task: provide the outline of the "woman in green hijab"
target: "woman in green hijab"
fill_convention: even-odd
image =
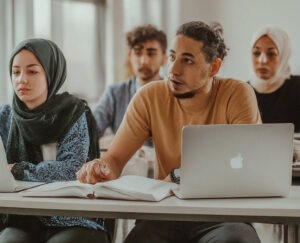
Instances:
[[[56,94],[66,79],[66,62],[63,54],[54,42],[42,39],[29,39],[20,43],[12,53],[9,69],[14,90],[12,107],[7,105],[0,107],[0,134],[5,148],[10,169],[15,179],[27,181],[41,181],[46,182],[76,180],[75,174],[85,162],[93,159],[99,156],[98,140],[95,122],[87,103],[67,93]],[[108,242],[108,235],[104,228],[104,220],[74,217],[43,217],[8,215],[3,215],[3,222],[5,227],[0,236],[0,242],[99,242]]]

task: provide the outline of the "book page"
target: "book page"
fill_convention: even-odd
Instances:
[[[177,184],[159,180],[152,179],[140,176],[130,175],[126,175],[128,176],[123,176],[118,179],[110,181],[99,183],[95,185],[95,197],[107,197],[107,195],[103,195],[104,191],[103,189],[108,189],[115,194],[113,194],[117,199],[136,200],[155,201],[159,201],[166,197],[172,195],[172,189],[178,186]]]
[[[56,182],[47,184],[21,192],[23,196],[34,197],[70,197],[101,198],[129,200],[158,201],[172,195],[172,190],[178,186],[177,184],[148,178],[140,176],[129,175],[123,176],[115,180],[104,182],[100,182],[94,185],[81,183],[78,181]]]
[[[92,197],[93,191],[93,185],[81,183],[78,181],[58,181],[60,182],[55,182],[46,184],[35,188],[29,189],[23,192],[22,193],[23,196],[38,197]]]

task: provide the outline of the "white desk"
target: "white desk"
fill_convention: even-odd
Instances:
[[[143,219],[202,221],[211,221],[220,222],[224,221],[239,222],[284,223],[292,226],[300,224],[300,187],[293,187],[290,196],[286,198],[255,198],[233,199],[204,199],[182,200],[172,197],[166,199],[160,202],[125,201],[116,200],[94,199],[96,200],[75,198],[25,198],[16,193],[0,193],[0,213],[18,214],[25,215],[46,215],[44,216],[56,215],[114,218]],[[294,242],[294,240],[288,242]]]

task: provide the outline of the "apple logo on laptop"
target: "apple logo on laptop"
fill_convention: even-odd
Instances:
[[[232,169],[239,169],[243,168],[243,158],[239,152],[238,155],[232,158],[231,157],[230,164]]]

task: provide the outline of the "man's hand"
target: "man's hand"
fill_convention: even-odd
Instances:
[[[170,174],[164,178],[164,181],[168,182],[172,182]]]
[[[82,167],[76,174],[78,180],[83,183],[95,184],[101,181],[111,180],[117,178],[117,176],[108,162],[104,159],[99,158],[101,159],[96,159],[92,161],[88,162],[82,166]]]
[[[174,169],[170,172],[170,173],[164,180],[168,182],[172,182],[175,183],[180,184],[180,168],[176,168]]]

